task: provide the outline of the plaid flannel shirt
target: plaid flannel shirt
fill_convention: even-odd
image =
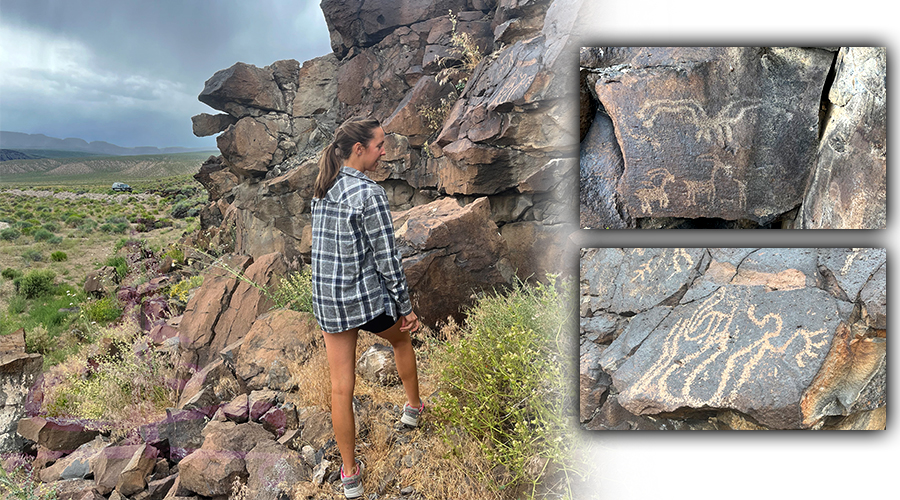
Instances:
[[[312,273],[314,314],[321,328],[327,333],[336,333],[360,326],[384,312],[395,318],[412,312],[406,281],[399,254],[395,246],[392,218],[384,189],[362,173],[352,168],[343,166],[334,184],[322,199],[312,198]]]

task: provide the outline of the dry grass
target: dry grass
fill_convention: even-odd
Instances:
[[[134,318],[127,318],[121,323],[98,329],[92,336],[97,340],[44,373],[44,388],[43,411],[52,416],[64,416],[94,420],[97,426],[116,430],[129,429],[166,417],[165,408],[175,406],[177,399],[174,382],[176,376],[175,363],[162,353],[156,350],[155,357],[132,348],[143,339],[143,333]]]
[[[357,377],[355,395],[361,401],[367,401],[368,412],[357,416],[357,425],[360,430],[357,440],[357,451],[366,465],[365,480],[367,493],[377,492],[381,496],[399,495],[400,489],[411,485],[424,499],[473,498],[490,500],[503,498],[490,488],[491,465],[484,459],[478,444],[463,436],[455,436],[452,442],[438,434],[426,410],[421,427],[407,431],[396,431],[395,426],[400,414],[383,409],[388,405],[402,406],[407,400],[402,385],[387,386],[371,383],[361,377]],[[298,406],[315,406],[330,412],[330,385],[328,364],[323,342],[315,337],[322,336],[321,332],[301,334],[298,342],[307,343],[313,340],[311,356],[305,363],[290,367],[293,378],[301,382],[297,390],[286,395],[286,399]],[[420,392],[429,406],[429,396],[437,391],[437,372],[431,357],[435,340],[428,340],[416,348]],[[291,494],[291,499],[330,498],[344,498],[330,483],[317,486],[310,483],[296,485]],[[368,349],[378,343],[386,345],[386,341],[373,334],[361,332],[357,344],[357,359]],[[438,335],[424,328],[414,336],[421,339],[434,339]]]

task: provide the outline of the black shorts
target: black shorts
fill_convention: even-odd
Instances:
[[[377,334],[385,331],[395,325],[398,320],[384,313],[381,314],[359,327],[360,329]]]

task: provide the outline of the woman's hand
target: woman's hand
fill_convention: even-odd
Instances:
[[[401,317],[400,331],[407,332],[411,333],[417,331],[419,327],[419,322],[417,317],[414,312],[410,312],[409,314]]]

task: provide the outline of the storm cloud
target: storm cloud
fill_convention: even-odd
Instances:
[[[207,78],[239,61],[262,67],[280,59],[295,59],[302,62],[330,52],[329,34],[318,1],[265,0],[253,2],[198,0],[185,1],[125,2],[47,0],[4,0],[0,6],[0,130],[107,141],[123,146],[175,146],[216,148],[214,138],[195,138],[191,132],[190,116],[203,112],[216,112],[196,99]]]

